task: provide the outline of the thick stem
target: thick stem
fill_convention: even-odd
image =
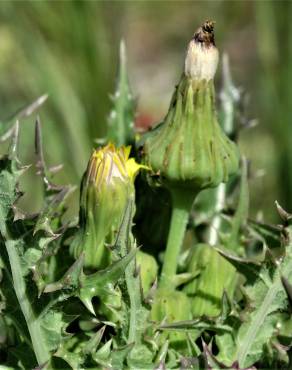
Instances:
[[[161,275],[160,288],[167,289],[174,289],[173,281],[176,274],[179,255],[183,241],[190,210],[196,195],[193,191],[173,189],[171,190],[172,200],[172,213],[169,233],[168,236],[167,245]]]

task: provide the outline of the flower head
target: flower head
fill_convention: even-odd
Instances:
[[[98,191],[104,184],[109,185],[117,179],[127,182],[129,180],[134,181],[136,175],[140,168],[144,168],[146,167],[135,162],[134,158],[129,158],[131,148],[130,146],[117,148],[111,143],[103,148],[94,151],[89,162],[86,174],[86,184],[94,183]]]
[[[75,257],[78,257],[83,250],[85,253],[85,266],[97,268],[103,267],[108,263],[109,253],[105,246],[105,242],[112,243],[121,222],[127,202],[134,197],[135,193],[134,188],[134,179],[140,169],[148,167],[136,163],[134,159],[129,157],[131,148],[123,146],[117,149],[113,144],[108,144],[107,146],[93,151],[82,181],[80,199],[80,223],[82,235],[82,239],[74,251]]]

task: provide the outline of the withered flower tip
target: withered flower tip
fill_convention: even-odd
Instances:
[[[208,20],[201,26],[198,29],[195,33],[193,38],[195,42],[199,43],[207,47],[214,46],[215,46],[214,30],[214,26],[215,22]]]
[[[218,50],[215,45],[214,32],[214,21],[206,21],[195,33],[188,46],[185,62],[185,75],[193,80],[204,80],[208,81],[214,78],[215,73],[217,68],[219,57]]]

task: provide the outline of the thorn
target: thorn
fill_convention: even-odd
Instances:
[[[39,116],[38,116],[36,120],[35,127],[35,153],[37,157],[37,163],[36,167],[37,167],[41,174],[44,174],[44,160],[42,143],[41,124],[41,122]]]
[[[0,138],[0,142],[4,142],[10,138],[13,133],[13,131],[14,127],[12,127],[6,131]]]
[[[289,213],[284,210],[279,204],[277,200],[276,199],[275,203],[277,210],[280,216],[284,222],[286,222],[292,219],[292,214]]]
[[[10,146],[9,151],[9,158],[12,159],[16,159],[17,161],[17,154],[19,135],[19,122],[18,119],[12,129],[11,133],[12,137]]]
[[[82,299],[83,304],[84,304],[89,311],[95,316],[96,316],[96,314],[93,307],[91,299],[85,298],[87,299]]]
[[[58,172],[63,169],[64,165],[62,164],[58,164],[60,165],[53,166],[49,168],[49,172],[53,174],[57,173]]]
[[[5,121],[5,122],[9,122],[17,118],[17,119],[26,118],[28,117],[35,111],[47,100],[48,96],[47,94],[44,94],[28,105],[23,107],[19,109],[11,115],[6,118]],[[6,132],[5,136],[7,134]]]
[[[18,118],[24,118],[28,117],[42,105],[44,104],[48,97],[48,94],[44,94],[36,99],[36,100],[26,107],[19,111],[19,112],[17,115]]]
[[[157,276],[147,295],[144,299],[144,302],[148,304],[151,304],[153,302],[154,296],[157,290],[158,285],[158,281]]]

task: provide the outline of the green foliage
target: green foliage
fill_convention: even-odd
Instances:
[[[274,258],[269,249],[266,249],[265,258],[260,264],[234,257],[224,252],[220,253],[241,272],[245,276],[246,280],[243,292],[246,304],[246,308],[241,314],[242,320],[231,335],[218,336],[217,341],[219,348],[219,359],[229,366],[236,360],[240,367],[248,367],[255,363],[263,356],[264,346],[273,345],[270,342],[277,331],[277,327],[281,327],[284,318],[283,314],[288,308],[288,298],[282,283],[281,275],[290,282],[292,265],[291,229],[289,227],[284,230],[288,238],[285,244],[285,248],[284,255]]]

